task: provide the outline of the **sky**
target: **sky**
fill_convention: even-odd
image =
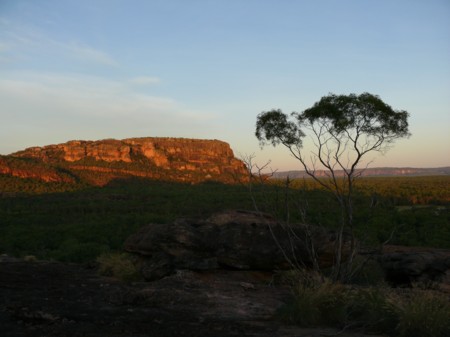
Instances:
[[[0,154],[5,155],[28,147],[62,143],[73,139],[91,140],[139,137],[178,137],[222,140],[230,144],[237,157],[253,156],[255,164],[264,165],[269,159],[272,170],[300,170],[299,164],[283,147],[261,149],[254,134],[257,114],[265,110],[280,109],[287,113],[304,111],[327,94],[372,93],[397,110],[410,112],[410,138],[398,140],[386,155],[372,155],[371,167],[450,167],[450,0],[440,0],[188,0],[0,0]]]

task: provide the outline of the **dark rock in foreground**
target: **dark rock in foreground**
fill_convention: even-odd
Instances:
[[[181,219],[169,224],[151,224],[144,227],[135,234],[128,238],[124,246],[126,251],[144,256],[143,276],[148,280],[159,279],[178,270],[212,270],[217,269],[260,270],[267,271],[291,269],[295,267],[311,267],[313,263],[312,258],[312,246],[319,265],[323,268],[332,266],[335,249],[336,233],[318,227],[295,225],[287,227],[279,223],[271,217],[260,213],[243,211],[230,211],[217,214],[205,220],[193,220]],[[345,247],[344,255],[349,252],[348,241]]]
[[[392,246],[385,246],[379,260],[381,265],[385,272],[387,281],[394,285],[411,285],[418,282],[427,283],[431,282],[440,283],[444,286],[450,286],[450,250],[414,247]]]
[[[210,272],[181,272],[154,282],[123,283],[110,278],[99,277],[94,269],[87,269],[77,265],[52,262],[28,262],[11,259],[0,259],[0,335],[7,337],[175,337],[226,337],[230,336],[283,337],[305,336],[316,337],[336,334],[338,330],[329,328],[307,329],[284,325],[273,317],[276,312],[291,296],[289,289],[271,285],[271,273],[225,270]],[[363,337],[360,333],[345,332],[339,335],[345,337]]]

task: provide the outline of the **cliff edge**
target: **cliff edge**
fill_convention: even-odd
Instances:
[[[94,141],[75,140],[64,143],[39,147],[32,147],[0,158],[0,174],[7,174],[18,177],[40,179],[46,181],[69,181],[82,180],[99,185],[104,184],[115,178],[121,178],[133,176],[171,181],[196,183],[209,180],[230,183],[245,179],[247,173],[245,165],[242,161],[234,157],[233,151],[228,143],[216,140],[144,137],[146,138],[110,139]]]

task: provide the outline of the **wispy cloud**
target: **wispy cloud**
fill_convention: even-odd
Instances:
[[[93,47],[85,43],[74,41],[69,41],[55,38],[38,28],[5,20],[0,21],[0,52],[6,52],[15,56],[14,59],[25,59],[21,56],[27,55],[27,57],[38,58],[39,56],[51,54],[54,57],[71,60],[75,59],[108,66],[117,66],[118,62],[113,57],[103,50]]]
[[[102,51],[88,46],[82,45],[75,43],[63,43],[54,41],[54,43],[60,46],[64,49],[72,53],[76,57],[80,59],[89,61],[105,65],[113,66],[117,66],[118,62],[111,57],[111,56],[106,53]]]
[[[0,41],[0,63],[7,62],[10,60],[10,56],[9,53],[11,49],[11,46],[8,44]]]
[[[109,80],[93,76],[74,74],[35,73],[17,72],[8,79],[0,79],[0,97],[3,96],[8,102],[17,101],[27,102],[32,108],[45,108],[49,111],[63,111],[76,116],[102,116],[107,115],[111,117],[143,112],[150,113],[176,113],[176,103],[171,99],[136,93],[124,82]],[[32,114],[32,109],[26,113]]]
[[[6,52],[10,50],[12,48],[6,43],[0,42],[0,53]]]
[[[136,136],[158,136],[201,137],[206,131],[211,129],[213,115],[188,109],[172,98],[140,93],[133,90],[133,86],[126,81],[112,81],[97,77],[73,74],[32,73],[20,72],[0,79],[0,110],[2,121],[0,128],[0,153],[7,153],[28,146],[39,145],[39,139],[48,139],[43,144],[74,139],[122,138]],[[19,140],[16,149],[6,148],[12,139]]]
[[[156,77],[144,76],[138,76],[140,77],[136,77],[129,79],[129,83],[137,85],[145,85],[156,84],[160,82],[160,79]]]

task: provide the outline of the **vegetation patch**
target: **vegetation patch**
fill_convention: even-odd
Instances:
[[[450,302],[448,296],[437,291],[415,289],[407,291],[404,289],[398,290],[380,286],[358,287],[336,283],[332,283],[328,280],[314,283],[305,282],[305,276],[300,276],[297,285],[293,285],[293,300],[282,308],[279,312],[279,317],[286,322],[306,327],[331,326],[346,329],[360,330],[366,333],[377,334],[386,334],[390,336],[409,337],[444,337],[450,335]]]
[[[405,299],[399,302],[397,306],[397,313],[399,322],[396,330],[401,337],[443,337],[450,336],[450,301],[448,296],[429,290],[422,291],[416,290]]]
[[[100,255],[97,259],[99,266],[99,271],[100,275],[114,277],[120,280],[125,281],[136,281],[141,280],[142,276],[141,278],[139,263],[134,257],[126,253],[118,252],[111,252]]]
[[[0,189],[6,186],[9,193],[0,197],[0,252],[19,257],[33,255],[40,259],[53,259],[71,262],[85,262],[94,260],[103,253],[121,249],[126,238],[137,231],[138,227],[151,223],[168,223],[180,217],[205,217],[225,209],[255,209],[246,185],[229,185],[211,182],[193,185],[132,178],[114,181],[103,187],[86,187],[68,191],[52,190],[57,184],[0,175]],[[377,178],[375,184],[372,178],[363,178],[358,182],[361,189],[368,185],[376,196],[365,193],[358,194],[355,198],[355,231],[359,241],[376,246],[388,240],[390,244],[443,248],[450,247],[450,209],[446,197],[438,198],[439,194],[424,208],[412,207],[398,211],[397,206],[414,206],[411,200],[390,196],[403,185],[417,186],[412,195],[432,195],[434,187],[450,191],[450,177],[437,177],[413,177],[398,179],[393,177]],[[267,184],[254,184],[252,192],[260,210],[292,223],[303,222],[332,229],[336,227],[336,219],[339,213],[338,205],[326,191],[318,189],[313,180],[292,181],[287,190],[282,181],[272,181]],[[436,181],[428,186],[424,181]],[[61,183],[57,188],[65,189]]]
[[[313,327],[323,325],[335,326],[345,321],[347,312],[346,301],[347,292],[344,286],[339,284],[326,281],[322,283],[311,285],[307,283],[301,283],[293,287],[293,300],[280,310],[280,316],[283,320],[292,324],[296,324],[307,327]]]

